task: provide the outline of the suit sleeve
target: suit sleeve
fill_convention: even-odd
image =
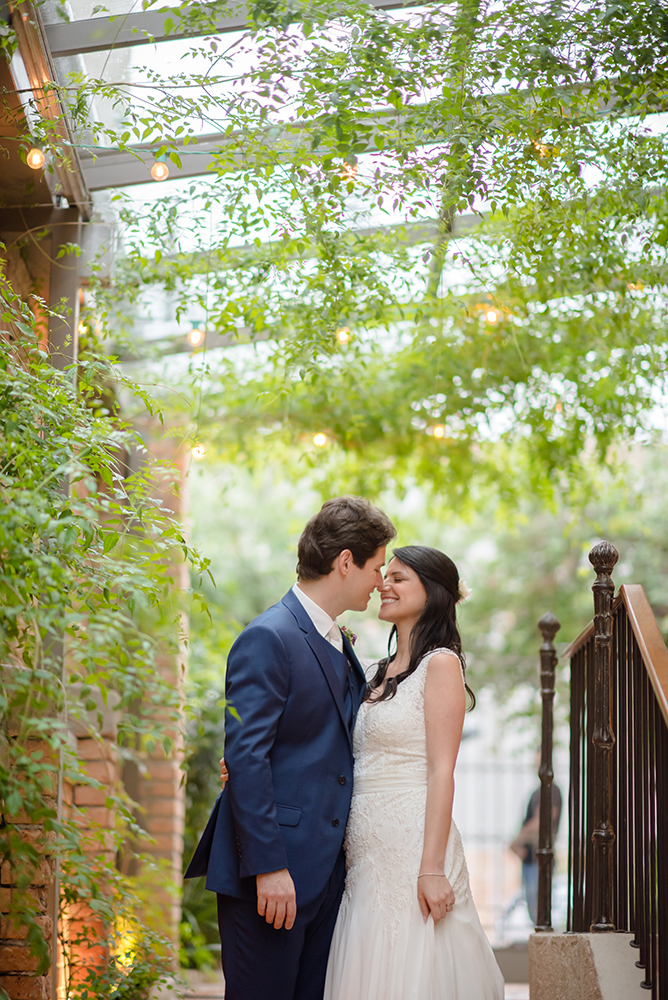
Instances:
[[[270,756],[279,722],[289,693],[289,666],[287,653],[279,634],[271,628],[250,625],[236,641],[228,658],[226,678],[226,694],[228,705],[226,724],[225,755],[229,770],[228,794],[241,854],[239,872],[241,878],[287,868],[287,857],[277,819]],[[231,706],[240,717],[241,722],[228,711]]]

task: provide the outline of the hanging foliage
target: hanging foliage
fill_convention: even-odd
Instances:
[[[0,274],[2,324],[18,336],[0,338],[0,850],[10,903],[7,924],[24,924],[38,973],[49,967],[49,944],[38,886],[48,883],[58,870],[67,997],[122,996],[128,983],[145,988],[170,970],[165,942],[138,921],[139,899],[130,882],[116,870],[115,855],[128,835],[140,835],[129,798],[117,788],[107,791],[107,807],[116,811],[117,825],[109,831],[68,802],[67,789],[77,785],[105,788],[87,773],[73,746],[72,727],[100,741],[102,713],[117,712],[116,752],[128,760],[161,744],[167,753],[180,716],[179,692],[160,675],[157,656],[179,653],[181,605],[175,579],[178,563],[186,559],[198,575],[205,567],[183,537],[182,529],[154,497],[172,471],[153,462],[136,434],[109,412],[98,386],[117,377],[103,360],[82,358],[75,372],[56,372],[36,339],[33,316]],[[125,463],[130,450],[143,454],[142,470],[130,475]]]
[[[197,137],[206,134],[210,174],[145,203],[121,200],[125,255],[117,263],[114,285],[98,289],[97,308],[115,334],[146,291],[157,284],[174,296],[180,316],[199,305],[211,333],[271,342],[256,366],[211,362],[202,412],[221,442],[251,448],[259,430],[299,445],[302,432],[321,430],[345,452],[377,467],[380,482],[410,474],[435,485],[454,477],[458,485],[498,477],[499,455],[528,464],[530,489],[548,489],[581,476],[581,453],[592,439],[603,462],[613,441],[647,432],[647,415],[664,389],[668,142],[650,114],[665,107],[668,13],[653,0],[604,8],[599,4],[436,2],[395,14],[348,0],[340,5],[275,3],[253,7],[247,30],[230,40],[214,34],[225,4],[204,3],[174,11],[173,24],[211,33],[186,43],[178,71],[138,70],[126,81],[72,76],[61,94],[69,103],[82,146],[94,139],[136,154],[148,142],[177,167],[183,151],[198,153]],[[85,110],[101,97],[113,102],[121,124],[92,120]]]

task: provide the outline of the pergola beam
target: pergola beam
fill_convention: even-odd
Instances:
[[[155,158],[155,151],[160,145],[159,141],[152,144],[136,148],[140,158],[128,152],[106,152],[103,147],[98,147],[94,157],[89,153],[82,153],[81,158],[82,167],[88,189],[94,191],[153,182],[150,175],[150,168]],[[194,177],[206,174],[216,152],[224,152],[225,136],[221,133],[214,133],[197,137],[197,143],[186,147],[179,145],[178,150],[181,167],[168,160],[170,179]],[[241,157],[234,158],[241,166]]]
[[[248,7],[244,4],[229,16],[215,20],[207,26],[194,26],[189,23],[189,13],[197,8],[192,7],[184,9],[182,18],[177,9],[119,15],[67,22],[58,22],[45,26],[51,54],[55,58],[148,44],[155,42],[242,31],[249,27]],[[415,0],[362,0],[375,9],[388,10],[419,5]],[[336,15],[336,7],[332,6],[332,16]]]

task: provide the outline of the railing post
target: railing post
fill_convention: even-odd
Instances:
[[[539,843],[536,853],[538,864],[538,899],[536,932],[551,932],[552,877],[554,853],[553,848],[553,706],[555,691],[555,669],[558,660],[553,640],[561,626],[557,618],[551,613],[547,613],[539,619],[538,627],[544,640],[540,650],[541,668],[542,723],[541,756],[539,775],[541,783],[539,823]]]
[[[612,917],[613,901],[613,850],[615,835],[612,823],[612,756],[615,740],[612,724],[612,602],[615,588],[610,576],[619,556],[616,550],[608,541],[601,541],[590,551],[589,559],[597,574],[593,587],[595,615],[594,674],[594,725],[592,738],[594,761],[593,816],[593,900],[591,932],[615,931]]]

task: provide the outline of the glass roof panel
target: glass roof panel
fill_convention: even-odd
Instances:
[[[130,14],[138,14],[160,10],[165,7],[179,6],[182,0],[158,0],[145,10],[141,0],[90,0],[48,0],[39,8],[44,24],[52,24],[64,21],[76,21]]]

